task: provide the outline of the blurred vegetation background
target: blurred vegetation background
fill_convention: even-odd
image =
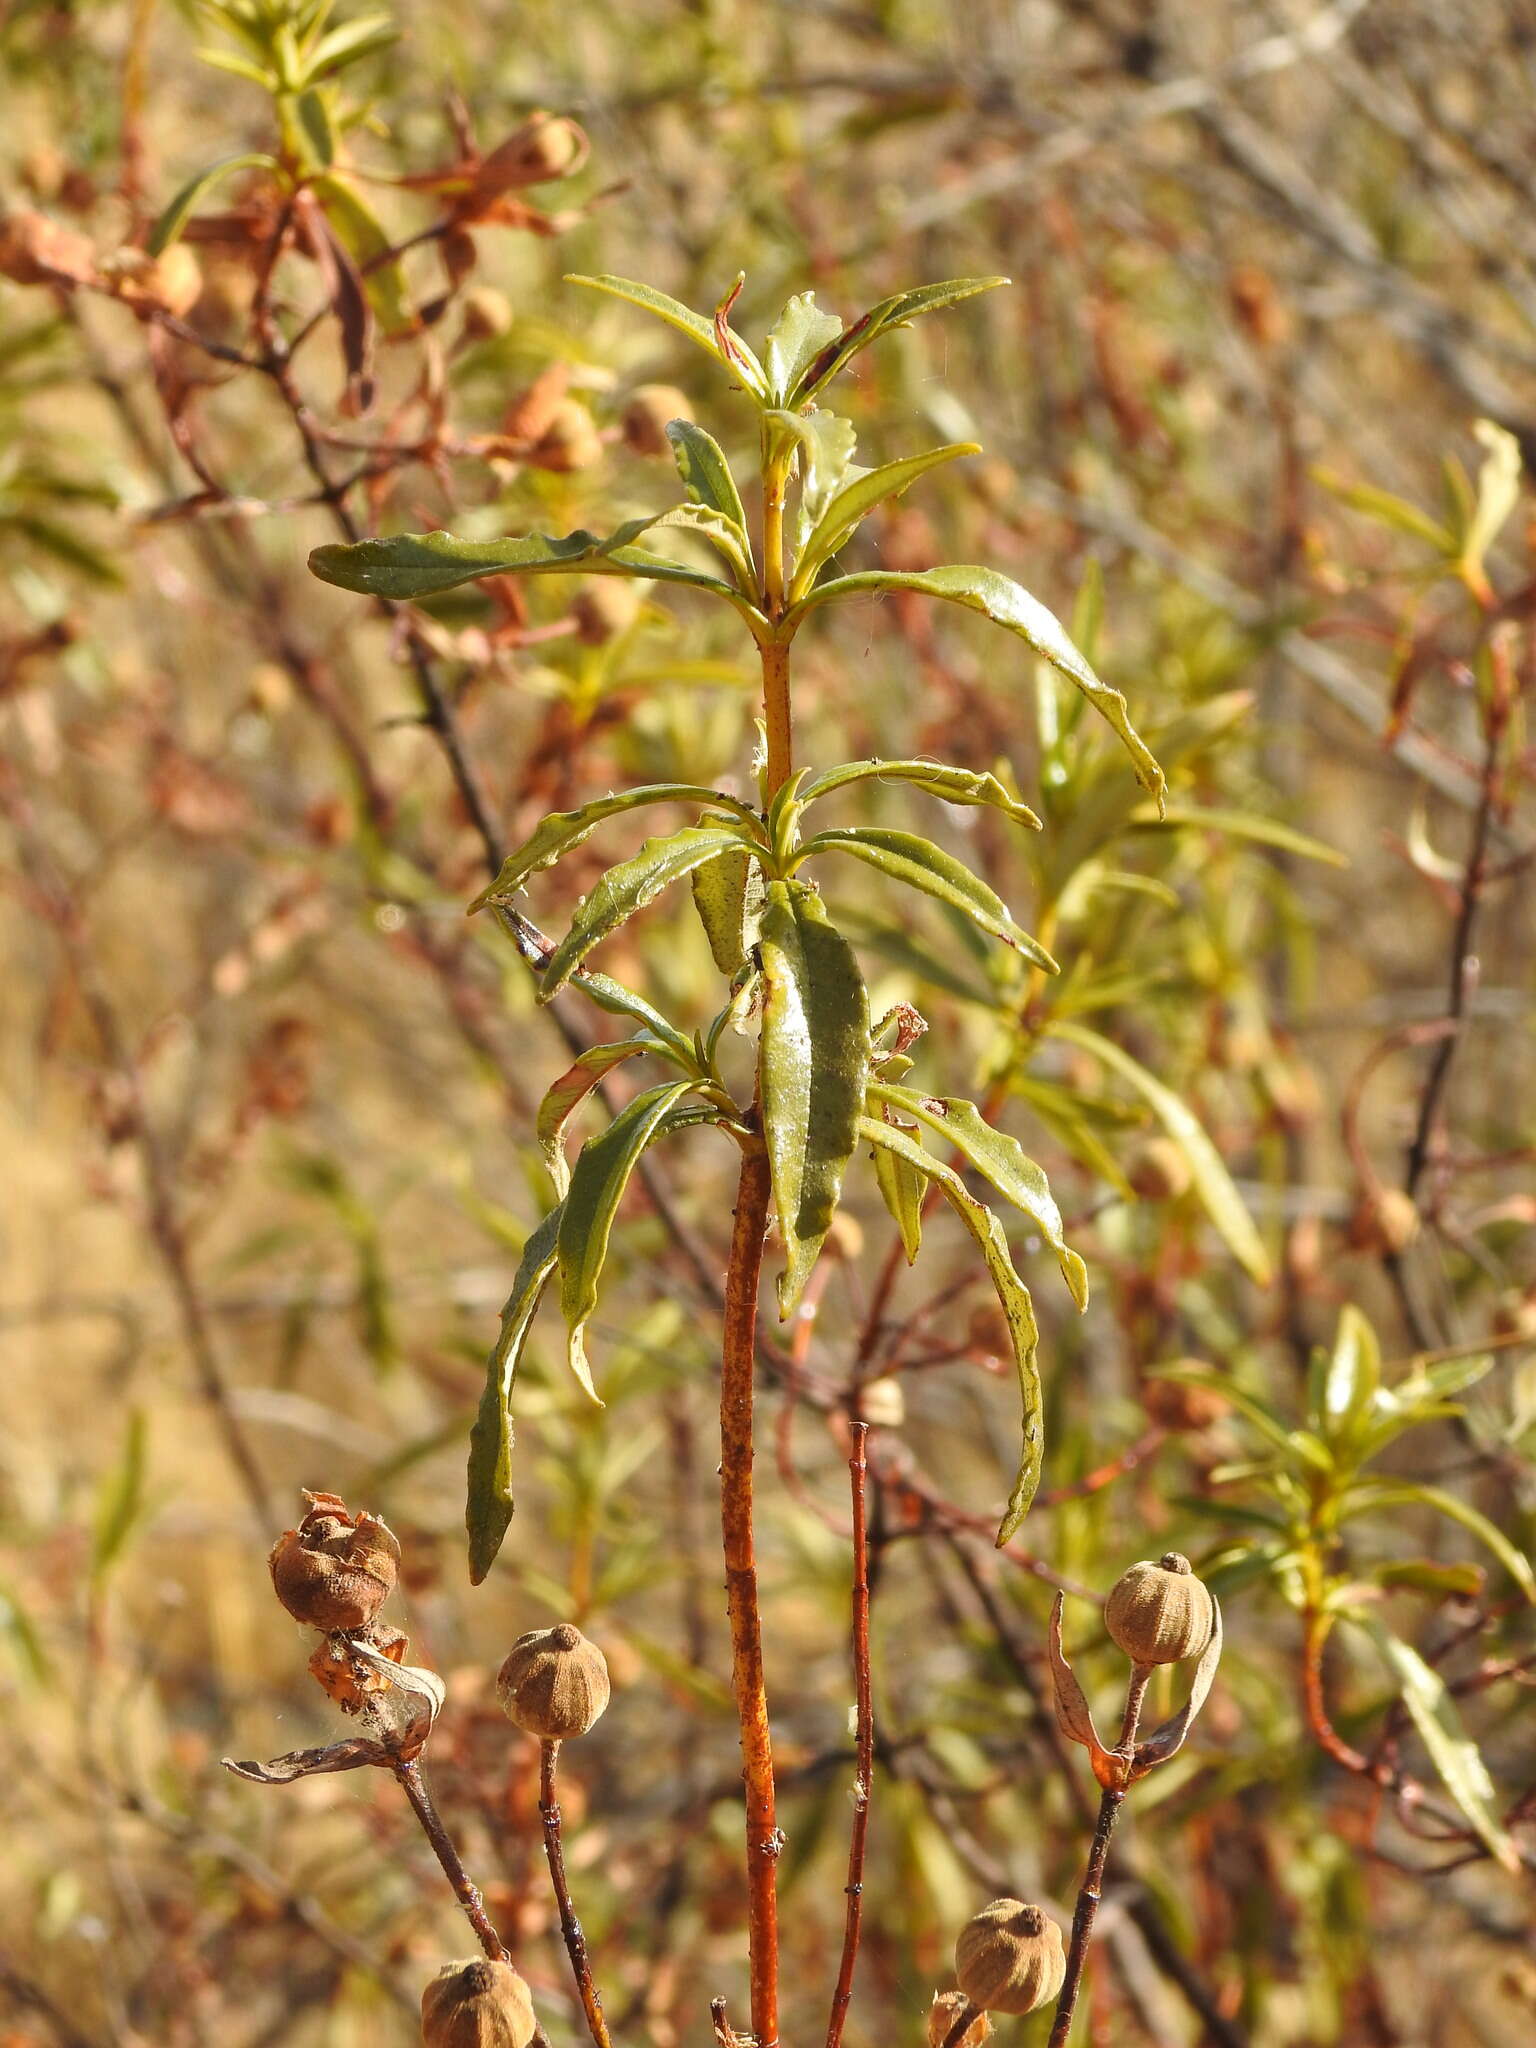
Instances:
[[[1174,824],[1152,825],[1119,750],[980,622],[875,602],[804,645],[804,759],[935,752],[1016,778],[1044,833],[964,811],[942,825],[1064,962],[1050,985],[848,875],[833,890],[882,1010],[907,1000],[927,1019],[914,1085],[982,1096],[1048,1171],[1095,1288],[1082,1320],[1020,1236],[1042,1323],[1050,1434],[1043,1494],[1008,1555],[990,1547],[1018,1429],[990,1292],[957,1240],[906,1276],[867,1180],[763,1391],[760,1462],[769,1673],[782,1775],[789,2040],[819,2028],[837,1961],[850,1785],[846,1419],[872,1420],[878,1769],[853,2044],[919,2040],[958,1925],[997,1892],[1071,1904],[1090,1788],[1041,1709],[1051,1590],[1102,1591],[1132,1559],[1181,1547],[1224,1597],[1228,1650],[1198,1737],[1134,1807],[1102,1920],[1083,2043],[1466,2048],[1536,2037],[1531,1550],[1536,1433],[1530,505],[1519,470],[1536,452],[1536,10],[1523,3],[1082,0],[817,6],[757,0],[401,5],[273,101],[246,22],[273,40],[285,11],[9,0],[0,164],[0,917],[5,955],[0,1246],[0,1672],[9,1746],[0,1921],[0,2040],[349,2048],[413,2040],[420,1984],[469,1937],[385,1773],[256,1791],[217,1764],[328,1739],[335,1726],[263,1562],[309,1485],[385,1515],[406,1546],[397,1620],[451,1688],[430,1761],[437,1793],[560,2048],[580,2033],[540,1867],[536,1752],[496,1712],[489,1679],[517,1633],[571,1616],[608,1652],[615,1704],[565,1770],[568,1858],[619,2041],[707,2039],[709,1997],[740,1993],[739,1772],[715,1531],[713,1415],[727,1154],[677,1148],[619,1223],[595,1340],[605,1410],[581,1402],[541,1327],[519,1383],[517,1519],[495,1573],[472,1593],[463,1564],[463,1447],[511,1268],[550,1197],[532,1112],[576,1044],[612,1034],[574,992],[552,1020],[502,936],[462,917],[497,841],[608,787],[664,777],[750,786],[752,650],[685,596],[604,611],[563,581],[470,594],[391,622],[309,578],[304,554],[343,529],[600,530],[676,495],[632,415],[638,387],[678,386],[729,449],[742,428],[676,335],[560,282],[569,269],[635,275],[707,310],[745,269],[735,323],[754,340],[795,290],[846,316],[908,284],[971,273],[1014,281],[862,356],[851,398],[867,461],[974,434],[986,446],[865,530],[858,566],[994,562],[1069,620],[1169,769]],[[601,956],[691,1028],[713,1008],[708,951],[687,902],[668,902]],[[244,161],[164,215],[188,179],[277,142],[303,193]],[[1085,1677],[1114,1683],[1093,1607],[1067,1602]],[[563,869],[529,908],[555,928],[581,882]],[[898,822],[906,794],[878,788],[849,814]]]

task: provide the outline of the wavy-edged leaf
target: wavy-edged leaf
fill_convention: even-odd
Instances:
[[[844,486],[830,500],[822,516],[806,540],[794,575],[793,594],[797,597],[809,589],[821,567],[846,544],[860,523],[883,502],[901,495],[916,480],[931,469],[964,456],[981,453],[979,443],[959,442],[882,465]]]
[[[1235,810],[1173,805],[1162,808],[1138,807],[1131,815],[1129,823],[1135,829],[1156,833],[1183,828],[1204,829],[1256,843],[1270,845],[1300,857],[1337,867],[1349,866],[1347,855],[1274,819]]]
[[[804,884],[774,881],[767,885],[758,949],[765,987],[759,1055],[761,1096],[774,1199],[787,1257],[778,1292],[780,1318],[787,1318],[798,1303],[836,1212],[846,1165],[856,1144],[871,1051],[867,992],[852,949],[829,920],[818,896]]]
[[[842,334],[843,324],[839,317],[817,307],[813,291],[791,296],[766,339],[762,359],[767,377],[770,397],[774,406],[785,406],[791,391],[818,356]]]
[[[1530,1603],[1536,1604],[1536,1576],[1530,1558],[1475,1506],[1446,1490],[1422,1481],[1381,1478],[1356,1479],[1342,1498],[1341,1520],[1360,1512],[1412,1506],[1430,1508],[1456,1521],[1496,1556]]]
[[[693,341],[718,363],[735,373],[740,372],[758,397],[767,398],[767,378],[759,361],[745,342],[735,337],[742,359],[734,363],[718,343],[716,323],[649,285],[607,274],[592,275],[567,273],[563,282],[591,289],[628,302],[658,317]]]
[[[1064,1020],[1047,1024],[1049,1034],[1089,1052],[1133,1086],[1148,1104],[1187,1160],[1195,1190],[1215,1227],[1249,1275],[1260,1285],[1268,1285],[1271,1275],[1270,1261],[1250,1215],[1210,1137],[1189,1107],[1117,1044],[1088,1027]]]
[[[560,1197],[568,1192],[570,1173],[564,1147],[570,1121],[580,1106],[610,1072],[629,1059],[649,1052],[672,1058],[671,1049],[648,1036],[588,1047],[546,1091],[536,1113],[535,1132]]]
[[[515,1376],[539,1302],[555,1267],[557,1240],[563,1213],[563,1203],[551,1211],[528,1237],[501,1319],[498,1338],[489,1357],[486,1382],[470,1437],[466,1515],[471,1582],[482,1583],[496,1557],[512,1517],[511,1459],[514,1437],[510,1405]]]
[[[874,1082],[869,1091],[874,1098],[895,1108],[901,1116],[922,1124],[950,1143],[978,1173],[1034,1224],[1054,1252],[1067,1285],[1079,1310],[1087,1308],[1089,1279],[1083,1261],[1064,1241],[1062,1217],[1042,1169],[1025,1154],[1015,1139],[990,1125],[973,1102],[959,1098],[937,1098],[909,1088]]]
[[[691,502],[671,508],[649,523],[649,529],[672,529],[685,531],[707,541],[727,562],[738,590],[750,601],[755,593],[755,571],[749,541],[744,527],[711,506]]]
[[[806,417],[785,409],[764,413],[765,428],[787,449],[797,448],[801,485],[791,529],[791,542],[796,551],[802,548],[840,487],[864,473],[852,461],[857,436],[852,421],[828,411],[818,411]]]
[[[887,1209],[895,1223],[908,1264],[914,1264],[921,1247],[923,1223],[923,1201],[926,1185],[924,1178],[905,1158],[882,1147],[874,1147],[873,1160],[878,1188]]]
[[[758,939],[764,892],[762,870],[744,847],[717,856],[692,872],[691,885],[694,903],[704,929],[714,963],[721,973],[733,977],[741,971]]]
[[[197,205],[219,182],[241,170],[261,169],[280,174],[281,166],[274,157],[262,152],[245,152],[224,158],[194,175],[175,195],[154,223],[145,246],[149,256],[159,256],[179,238]]]
[[[1369,1635],[1395,1681],[1404,1706],[1439,1777],[1456,1804],[1495,1860],[1510,1873],[1521,1870],[1520,1850],[1498,1817],[1495,1786],[1479,1749],[1467,1733],[1444,1681],[1413,1647],[1389,1630],[1374,1616],[1352,1611],[1349,1618]]]
[[[1157,761],[1131,723],[1124,695],[1096,675],[1050,610],[1011,579],[994,570],[973,565],[948,565],[921,572],[869,571],[833,579],[808,592],[788,614],[786,623],[793,624],[814,607],[866,593],[914,591],[975,610],[1020,638],[1074,684],[1118,735],[1132,760],[1138,779],[1161,806],[1165,779]]]
[[[948,280],[909,290],[881,301],[845,328],[809,365],[788,401],[799,407],[809,400],[856,355],[881,335],[928,313],[942,310],[975,295],[1011,282],[1001,276]]]
[[[607,871],[580,904],[570,928],[548,960],[539,987],[539,1000],[546,1003],[565,983],[593,947],[674,882],[683,879],[714,856],[741,846],[741,834],[720,826],[688,827],[668,837],[648,839],[632,859]]]
[[[1039,830],[1042,821],[992,773],[922,759],[873,760],[844,764],[817,777],[801,794],[802,807],[838,789],[866,779],[908,783],[947,803],[958,806],[995,808],[1019,825]]]
[[[586,1142],[578,1156],[562,1211],[557,1238],[561,1306],[568,1332],[568,1364],[581,1387],[593,1402],[601,1405],[592,1380],[584,1343],[584,1330],[595,1308],[614,1218],[635,1165],[668,1116],[695,1084],[685,1080],[658,1085],[626,1104],[603,1132]]]
[[[1047,972],[1058,973],[1057,963],[1039,942],[1017,925],[996,893],[954,856],[920,836],[882,827],[833,828],[816,834],[801,850],[802,861],[822,853],[841,852],[854,856],[894,880],[919,890],[960,912],[983,930],[1019,951]]]
[[[582,530],[561,537],[538,534],[473,543],[443,532],[396,535],[349,544],[329,544],[315,549],[308,558],[312,574],[331,585],[397,602],[438,594],[467,582],[502,574],[604,574],[637,576],[689,585],[726,596],[737,608],[756,613],[728,581],[629,543],[656,521],[640,517],[605,537]]]
[[[1044,1452],[1043,1403],[1038,1363],[1038,1329],[1029,1292],[1015,1270],[1001,1221],[987,1205],[973,1198],[958,1175],[928,1152],[917,1139],[880,1120],[866,1117],[860,1122],[860,1136],[874,1146],[895,1154],[938,1186],[981,1251],[1009,1329],[1020,1390],[1022,1417],[1022,1447],[1019,1467],[996,1539],[999,1548],[1011,1539],[1026,1516],[1040,1481]]]
[[[508,855],[494,880],[469,905],[470,914],[486,906],[511,901],[529,876],[554,864],[567,852],[586,840],[602,822],[629,811],[659,803],[682,803],[697,807],[715,807],[737,813],[750,829],[756,815],[738,799],[698,784],[667,783],[643,785],[593,800],[571,811],[547,814],[524,844]]]
[[[707,431],[690,420],[679,419],[667,423],[666,432],[681,480],[691,501],[714,509],[746,533],[746,514],[737,486],[721,447]]]

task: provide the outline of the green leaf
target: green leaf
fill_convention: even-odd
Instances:
[[[1011,282],[1003,276],[949,280],[920,287],[886,298],[853,322],[810,363],[800,381],[789,396],[788,403],[797,407],[806,403],[856,355],[882,335],[925,314],[942,310],[967,298]]]
[[[655,521],[641,517],[605,538],[583,530],[561,537],[540,534],[473,543],[442,532],[392,536],[349,545],[327,544],[311,552],[309,568],[319,579],[335,586],[394,601],[408,601],[454,588],[466,582],[501,574],[573,573],[631,575],[686,584],[724,595],[739,609],[748,609],[733,586],[722,579],[628,544]]]
[[[563,1204],[551,1211],[528,1237],[507,1303],[502,1313],[498,1339],[489,1357],[486,1382],[470,1437],[466,1515],[471,1581],[477,1585],[484,1580],[499,1550],[512,1517],[511,1459],[514,1437],[510,1406],[515,1375],[539,1303],[556,1264],[557,1240],[563,1216]]]
[[[834,413],[819,411],[806,418],[787,410],[765,412],[764,423],[769,434],[779,439],[786,451],[792,443],[798,452],[801,486],[790,537],[795,550],[802,548],[843,483],[863,473],[852,462],[857,437],[852,422]]]
[[[298,123],[313,160],[309,168],[328,169],[335,162],[336,138],[324,97],[317,89],[309,88],[299,95],[294,105]]]
[[[1165,806],[1160,812],[1150,807],[1141,807],[1131,814],[1130,826],[1156,834],[1182,827],[1204,829],[1262,844],[1271,845],[1298,856],[1338,867],[1349,866],[1347,855],[1276,820],[1230,809]]]
[[[569,930],[548,961],[539,987],[539,1000],[546,1003],[561,988],[592,948],[671,884],[719,854],[740,847],[741,834],[722,827],[688,827],[670,837],[647,840],[633,859],[607,871],[583,900]]]
[[[1211,1389],[1237,1409],[1264,1438],[1294,1464],[1300,1464],[1332,1479],[1336,1465],[1326,1445],[1311,1431],[1294,1428],[1269,1405],[1230,1376],[1198,1365],[1173,1365],[1154,1368],[1150,1376]]]
[[[695,1085],[685,1079],[649,1089],[624,1107],[601,1134],[587,1141],[578,1156],[561,1217],[557,1243],[561,1306],[568,1330],[568,1362],[577,1381],[593,1402],[601,1405],[591,1378],[584,1342],[584,1330],[595,1308],[614,1218],[633,1169],[672,1111]]]
[[[661,529],[684,530],[708,541],[728,562],[737,588],[750,602],[755,600],[755,573],[749,541],[745,529],[710,506],[690,502],[673,507],[648,523],[648,530]]]
[[[995,808],[1020,825],[1039,830],[1042,822],[1029,807],[1013,795],[995,775],[938,762],[919,760],[872,760],[842,765],[817,777],[803,792],[800,801],[804,807],[837,789],[864,779],[911,783],[928,794],[952,805]]]
[[[1195,1189],[1212,1222],[1238,1260],[1257,1283],[1267,1285],[1271,1276],[1270,1261],[1252,1220],[1211,1139],[1191,1110],[1120,1046],[1084,1025],[1058,1020],[1047,1024],[1049,1034],[1089,1052],[1131,1084],[1144,1098],[1187,1160]]]
[[[796,568],[791,595],[797,599],[809,589],[821,567],[846,544],[860,523],[884,501],[899,496],[924,473],[944,463],[981,452],[979,444],[962,441],[878,467],[845,486],[833,496],[805,544]]]
[[[744,341],[736,340],[744,361],[739,365],[731,362],[719,345],[714,322],[663,293],[644,284],[606,274],[599,275],[567,274],[563,281],[608,294],[646,310],[678,330],[735,375],[739,368],[756,396],[767,399],[767,379],[760,363]]]
[[[799,857],[802,861],[823,853],[847,852],[895,880],[924,892],[963,914],[984,931],[1015,948],[1048,973],[1060,971],[1051,955],[1013,920],[1007,908],[994,891],[959,860],[921,836],[883,828],[834,828],[817,834],[803,846]]]
[[[179,238],[196,206],[219,182],[243,169],[263,169],[279,174],[281,167],[275,158],[262,152],[246,152],[224,158],[196,174],[176,194],[155,222],[145,245],[149,255],[158,256]]]
[[[1131,724],[1123,694],[1101,680],[1072,643],[1059,622],[1047,608],[1015,582],[995,570],[969,565],[949,565],[922,572],[871,571],[834,579],[812,590],[786,615],[786,625],[793,626],[813,607],[870,592],[912,591],[936,597],[979,612],[1016,635],[1072,682],[1113,728],[1130,754],[1138,779],[1161,805],[1164,793],[1164,776],[1156,760]]]
[[[906,1088],[876,1081],[868,1091],[877,1100],[894,1108],[900,1116],[919,1122],[949,1142],[984,1179],[1033,1222],[1055,1254],[1063,1276],[1079,1310],[1087,1308],[1088,1282],[1084,1262],[1064,1241],[1062,1218],[1042,1169],[1024,1153],[1015,1139],[990,1125],[973,1102],[958,1098],[937,1098]]]
[[[736,798],[700,785],[668,783],[640,786],[593,800],[572,811],[547,814],[530,837],[507,857],[495,879],[469,906],[470,914],[486,906],[513,900],[527,877],[556,863],[564,854],[585,841],[598,826],[610,818],[638,808],[661,803],[683,803],[691,806],[720,807],[736,813],[750,826],[755,823],[755,814]]]
[[[547,1090],[537,1110],[535,1133],[561,1198],[568,1191],[570,1172],[563,1147],[571,1117],[609,1072],[627,1060],[648,1052],[671,1056],[670,1049],[647,1036],[589,1047]]]
[[[1320,468],[1313,471],[1314,479],[1343,504],[1379,522],[1427,543],[1439,553],[1449,555],[1455,552],[1455,538],[1448,528],[1414,505],[1391,493],[1373,486],[1351,484],[1331,472]]]
[[[666,430],[681,480],[691,501],[712,508],[746,532],[746,515],[735,480],[720,446],[706,430],[689,420],[679,419],[668,423]]]
[[[122,1455],[98,1488],[91,1547],[90,1573],[93,1583],[102,1582],[122,1555],[143,1514],[145,1503],[146,1423],[143,1411],[136,1407],[129,1411]]]
[[[691,880],[692,895],[716,966],[726,976],[735,976],[744,966],[758,939],[763,895],[762,870],[745,848],[723,853],[694,870]]]
[[[1313,1369],[1310,1403],[1311,1419],[1330,1444],[1349,1444],[1369,1417],[1380,1378],[1380,1351],[1376,1333],[1367,1319],[1353,1304],[1346,1304],[1341,1312],[1331,1353],[1320,1353]]]
[[[400,33],[389,15],[381,13],[361,16],[332,29],[320,39],[306,60],[307,74],[312,81],[321,79],[397,41]]]
[[[839,317],[817,308],[813,291],[791,296],[766,340],[763,357],[771,402],[777,407],[784,407],[793,388],[814,360],[843,332]]]
[[[780,1319],[786,1319],[797,1305],[836,1212],[847,1162],[856,1142],[871,1052],[867,994],[852,948],[830,922],[817,894],[804,884],[768,883],[758,948],[765,986],[759,1054],[761,1097],[774,1200],[787,1253],[778,1291]]]
[[[606,1014],[629,1017],[645,1026],[672,1051],[673,1055],[685,1066],[691,1063],[693,1051],[692,1039],[638,994],[608,976],[584,968],[574,977],[577,988]],[[541,974],[555,950],[515,908],[499,903],[492,906],[495,915],[523,960]]]
[[[896,1225],[902,1246],[909,1266],[916,1261],[921,1246],[923,1222],[924,1177],[906,1158],[882,1146],[873,1147],[873,1160],[878,1188],[887,1209]]]
[[[1513,1874],[1522,1868],[1519,1849],[1498,1818],[1495,1787],[1479,1749],[1466,1732],[1454,1702],[1439,1674],[1410,1646],[1373,1616],[1351,1611],[1350,1619],[1369,1635],[1396,1682],[1403,1703],[1433,1765],[1451,1797],[1496,1861]]]
[[[399,257],[383,260],[394,241],[371,208],[344,178],[328,173],[313,179],[311,188],[321,203],[334,233],[357,265],[368,300],[386,335],[397,336],[415,331],[417,318]]]
[[[859,1134],[876,1148],[892,1153],[937,1185],[981,1250],[1009,1329],[1020,1389],[1022,1413],[1022,1449],[1019,1467],[996,1539],[999,1548],[1008,1543],[1024,1519],[1038,1488],[1043,1462],[1043,1403],[1038,1364],[1038,1330],[1029,1293],[1013,1266],[1004,1229],[994,1211],[971,1196],[960,1177],[926,1151],[919,1141],[878,1119],[863,1118]]]
[[[1430,1508],[1459,1523],[1497,1557],[1531,1604],[1536,1604],[1536,1578],[1530,1559],[1491,1521],[1467,1501],[1443,1489],[1421,1481],[1366,1478],[1356,1480],[1344,1495],[1340,1520],[1358,1513],[1410,1506]]]

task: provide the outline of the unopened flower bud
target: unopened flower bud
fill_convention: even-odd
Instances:
[[[562,1623],[550,1629],[528,1632],[518,1639],[500,1668],[496,1687],[503,1711],[520,1729],[544,1739],[565,1740],[587,1733],[606,1708],[610,1695],[609,1675],[603,1653],[572,1624]]]
[[[577,638],[584,644],[592,646],[602,645],[633,624],[640,611],[642,598],[633,582],[616,578],[607,578],[591,583],[580,590],[572,602],[572,615],[576,622]]]
[[[677,387],[655,384],[639,386],[632,394],[621,417],[621,431],[626,446],[635,454],[646,457],[666,457],[672,450],[665,429],[672,420],[692,420],[693,414],[687,397]]]
[[[509,1963],[482,1958],[448,1965],[425,1987],[421,2002],[423,2048],[527,2048],[537,2030],[529,1986]]]
[[[1133,1152],[1126,1168],[1126,1181],[1137,1195],[1152,1199],[1174,1199],[1184,1194],[1191,1184],[1191,1171],[1184,1153],[1172,1140],[1164,1137],[1152,1137],[1142,1141]]]
[[[1170,1551],[1157,1563],[1140,1561],[1123,1574],[1111,1590],[1104,1604],[1105,1625],[1113,1641],[1138,1665],[1156,1665],[1176,1662],[1202,1652],[1211,1637],[1214,1615],[1211,1593],[1193,1573],[1187,1557]]]
[[[960,1991],[935,1992],[927,2021],[927,2040],[930,2048],[943,2048],[963,2013],[972,2012],[972,2020],[954,2048],[979,2048],[992,2032],[991,2022],[986,2012],[973,2007],[970,2000]]]
[[[1028,2014],[1057,1996],[1065,1976],[1065,1956],[1060,1928],[1038,1906],[1003,1897],[982,1908],[963,1929],[956,1944],[956,1969],[960,1990],[971,2003],[983,2009],[1014,2015]]]
[[[396,1582],[401,1546],[386,1525],[367,1512],[354,1518],[335,1495],[304,1493],[308,1511],[297,1529],[285,1532],[269,1554],[269,1567],[279,1601],[298,1622],[327,1631],[360,1629],[370,1623]]]
[[[533,465],[558,473],[569,473],[594,465],[602,456],[602,442],[592,416],[578,400],[564,399],[556,405],[543,432],[527,452],[526,460]]]

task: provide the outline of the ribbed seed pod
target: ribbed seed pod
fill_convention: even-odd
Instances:
[[[927,2021],[927,2040],[930,2048],[943,2048],[963,2013],[970,2013],[973,2017],[954,2048],[979,2048],[992,2032],[991,2022],[985,2011],[977,2010],[961,1991],[935,1992]]]
[[[401,1546],[387,1526],[369,1513],[352,1516],[337,1496],[305,1492],[308,1510],[297,1530],[286,1531],[269,1554],[269,1567],[277,1597],[297,1621],[326,1631],[359,1629],[370,1623],[396,1582]]]
[[[562,400],[554,407],[545,429],[524,457],[530,464],[556,473],[570,473],[593,465],[602,458],[602,442],[592,415],[577,399]]]
[[[1104,1604],[1105,1625],[1112,1639],[1136,1664],[1155,1665],[1177,1662],[1201,1652],[1209,1641],[1214,1617],[1212,1597],[1182,1554],[1169,1552],[1157,1563],[1145,1561],[1133,1565],[1113,1586]]]
[[[672,420],[692,421],[693,413],[687,397],[679,388],[658,384],[648,384],[635,388],[621,417],[621,432],[625,444],[634,454],[651,458],[667,457],[672,451],[665,429]]]
[[[423,1991],[421,2005],[423,2048],[527,2048],[537,2029],[529,1986],[509,1963],[479,1958],[445,1966]]]
[[[569,1623],[521,1635],[502,1664],[497,1680],[497,1693],[504,1712],[520,1728],[543,1739],[567,1740],[586,1733],[605,1710],[610,1696],[609,1676],[602,1652]]]
[[[992,1902],[973,1917],[961,1933],[956,1944],[956,1968],[960,1992],[980,2009],[1015,2015],[1028,2014],[1057,1996],[1064,1980],[1066,1960],[1060,1928],[1037,1906],[1006,1897]]]

